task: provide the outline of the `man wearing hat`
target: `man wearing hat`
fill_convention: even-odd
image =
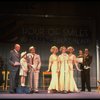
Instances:
[[[27,56],[28,58],[28,62],[30,66],[28,67],[30,67],[29,78],[29,83],[31,92],[35,92],[38,93],[38,87],[39,75],[41,64],[41,62],[40,55],[36,54],[35,49],[34,45],[33,47],[32,45],[29,49],[29,53],[30,52]],[[33,83],[33,81],[34,81],[34,82]]]

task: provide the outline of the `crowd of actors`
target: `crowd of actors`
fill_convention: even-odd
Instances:
[[[91,91],[90,82],[90,65],[92,61],[92,56],[90,56],[88,49],[85,49],[85,50],[83,53],[82,50],[79,50],[79,55],[76,57],[74,53],[74,48],[71,46],[70,45],[67,49],[65,46],[60,47],[60,50],[55,46],[52,46],[50,50],[51,54],[49,58],[49,61],[48,68],[47,72],[51,71],[52,72],[50,84],[48,88],[48,93],[53,93],[54,91],[63,93],[72,92],[79,92],[79,90],[77,87],[77,85],[74,78],[74,72],[75,66],[77,70],[81,72],[81,76],[82,90],[80,91],[85,91],[85,83],[89,92]],[[25,86],[26,78],[26,76],[30,75],[29,76],[29,88],[31,93],[37,92],[35,93],[38,93],[39,92],[38,87],[39,78],[39,74],[41,66],[41,60],[40,55],[36,54],[36,48],[33,46],[29,47],[29,51],[28,53],[25,51],[21,53],[21,56],[19,52],[20,50],[20,46],[19,44],[15,44],[14,49],[10,51],[10,56],[9,60],[10,66],[10,93],[15,93],[17,88],[19,84],[19,77],[20,79],[20,84],[22,87]],[[59,50],[61,53],[59,56],[57,54]],[[82,58],[81,62],[79,59],[78,59],[76,58]]]
[[[39,75],[41,64],[41,62],[40,55],[36,54],[35,51],[35,47],[31,46],[30,48],[29,46],[29,53],[28,53],[25,51],[21,53],[21,56],[19,52],[20,50],[20,46],[19,44],[15,44],[15,45],[14,49],[10,51],[10,56],[9,60],[10,66],[11,67],[10,70],[11,71],[10,74],[10,93],[15,93],[16,91],[17,86],[18,88],[19,83],[19,79],[20,77],[20,82],[21,86],[25,86],[26,76],[29,75],[29,87],[31,92],[38,92],[38,85],[39,79]]]

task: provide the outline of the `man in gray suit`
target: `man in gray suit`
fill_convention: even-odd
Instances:
[[[20,45],[19,44],[15,44],[15,45],[14,49],[10,51],[9,64],[10,62],[10,93],[15,93],[16,91],[17,86],[18,88],[19,75],[20,61],[20,54],[19,53],[20,49]]]

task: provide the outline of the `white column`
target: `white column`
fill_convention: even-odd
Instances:
[[[100,62],[99,57],[99,45],[97,41],[96,47],[97,59],[97,80],[100,80],[100,69],[99,60]]]

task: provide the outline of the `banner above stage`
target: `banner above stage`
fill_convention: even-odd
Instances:
[[[67,26],[62,28],[62,27],[47,26],[35,27],[29,26],[31,27],[25,27],[21,30],[23,30],[21,34],[22,38],[20,38],[21,42],[25,42],[26,41],[30,43],[31,42],[37,41],[40,42],[38,41],[43,42],[41,41],[47,42],[60,44],[65,43],[69,44],[82,45],[80,44],[84,45],[89,44],[92,39],[92,36],[91,31],[90,31],[88,26],[78,27],[75,26],[75,27],[68,26],[67,28]]]

